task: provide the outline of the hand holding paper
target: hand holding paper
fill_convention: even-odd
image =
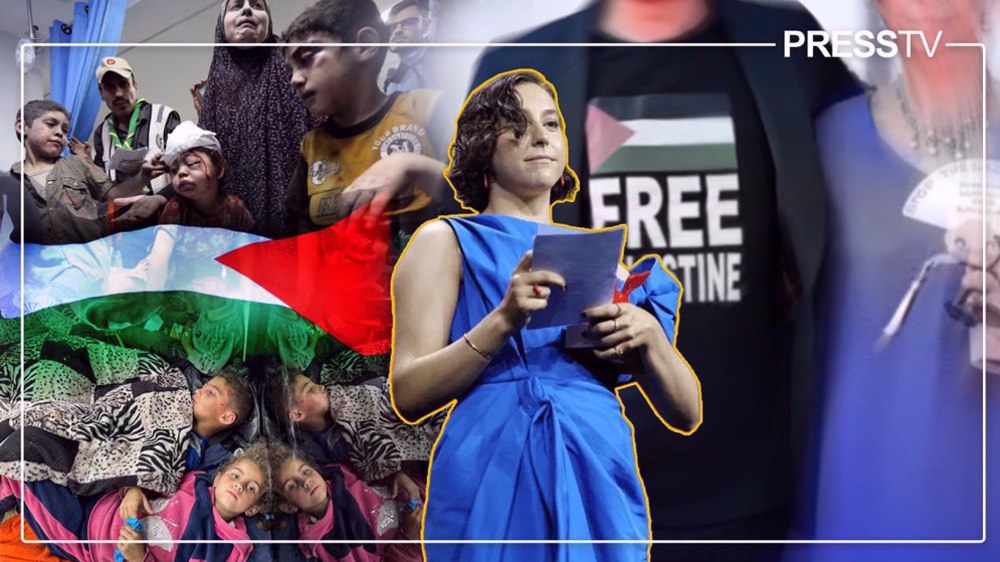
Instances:
[[[121,173],[132,175],[139,173],[141,169],[148,151],[147,147],[134,150],[127,150],[123,149],[115,151],[108,164],[110,169],[114,169]]]
[[[532,268],[537,271],[549,271],[559,274],[565,281],[567,290],[553,292],[546,307],[532,316],[528,328],[576,325],[581,323],[583,311],[594,307],[611,303],[614,293],[616,273],[622,249],[624,230],[620,228],[597,232],[580,231],[564,228],[540,226],[535,239]]]
[[[497,310],[514,327],[518,329],[524,326],[532,315],[545,309],[549,302],[549,297],[554,293],[558,293],[565,290],[566,283],[562,276],[550,271],[533,269],[533,251],[525,253],[513,272],[507,291]]]

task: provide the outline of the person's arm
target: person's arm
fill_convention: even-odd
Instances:
[[[197,115],[197,123],[200,128],[211,131],[216,131],[217,123],[217,118],[216,113],[217,105],[215,101],[217,97],[207,95],[212,85],[211,75],[204,80],[205,84],[201,91],[196,109]],[[292,96],[302,109],[306,109],[301,104],[296,96]],[[288,80],[284,80],[285,87],[291,90]]]
[[[93,141],[93,161],[95,165],[102,170],[105,170],[104,153],[103,141],[101,131],[103,126],[103,122],[96,127],[92,137]]]
[[[75,137],[71,137],[69,143],[69,147],[72,154],[76,155],[88,160],[92,160],[92,149],[87,143]]]
[[[165,228],[157,227],[153,246],[148,257],[148,269],[146,279],[146,291],[155,291],[162,290],[165,285],[168,272],[170,259],[175,241],[172,232]]]
[[[139,518],[140,510],[144,510],[147,516],[154,513],[148,498],[140,487],[130,486],[120,491],[122,499],[119,509],[119,514],[123,521],[132,518]]]
[[[168,199],[163,194],[155,194],[153,195],[139,195],[114,199],[114,204],[120,208],[128,207],[128,210],[111,221],[117,227],[128,229],[147,222],[162,211]]]
[[[126,524],[121,527],[119,534],[117,548],[126,562],[142,562],[146,559],[148,552],[146,546],[143,544],[131,541],[140,541],[144,540],[142,534],[132,529]]]
[[[190,88],[190,92],[192,99],[193,106],[200,120],[203,99],[203,95],[201,90],[204,86],[207,80],[206,78],[197,82]]]
[[[134,195],[130,197],[124,197],[118,194],[124,191],[141,191],[142,186],[149,181],[149,171],[144,163],[143,173],[117,185],[105,174],[103,170],[87,160],[77,156],[72,156],[81,160],[84,177],[94,199],[103,205],[107,205],[108,201],[114,199],[114,203],[119,207],[130,206],[127,212],[111,220],[116,227],[128,228],[144,222],[160,211],[167,200],[159,195]]]
[[[85,176],[85,180],[93,198],[102,203],[106,203],[111,197],[109,196],[115,188],[115,184],[104,171],[104,170],[83,157],[74,155],[70,157],[82,161],[82,169]]]
[[[393,277],[392,293],[395,305],[393,352],[390,370],[390,390],[394,405],[403,419],[416,421],[461,395],[473,384],[480,373],[513,333],[525,325],[528,315],[546,307],[550,285],[565,286],[564,280],[554,272],[530,271],[531,255],[527,253],[515,269],[503,301],[460,339],[448,344],[449,331],[457,304],[461,275],[459,246],[454,233],[445,222],[437,221],[424,225],[414,235],[400,259]],[[533,283],[540,286],[536,294],[532,287]]]
[[[399,152],[383,158],[373,164],[337,197],[336,207],[339,218],[350,216],[353,212],[370,204],[368,214],[372,217],[379,217],[397,194],[407,187],[413,185],[425,192],[434,200],[440,200],[442,187],[445,183],[443,177],[444,164],[436,159],[420,154],[404,152]]]
[[[107,198],[110,199],[129,197],[139,195],[143,195],[144,187],[153,180],[166,173],[167,167],[163,160],[162,154],[149,161],[143,162],[140,172],[134,176],[122,182],[115,185],[108,191]]]
[[[291,210],[297,221],[296,231],[300,234],[310,232],[316,229],[310,218],[307,188],[308,163],[300,156],[293,171],[285,197],[286,206]]]
[[[702,407],[700,385],[690,367],[669,340],[662,326],[653,314],[630,303],[606,305],[587,310],[584,314],[592,324],[591,332],[602,339],[600,347],[594,352],[597,358],[607,361],[629,364],[634,377],[661,420],[676,431],[689,434],[696,430],[702,420]]]

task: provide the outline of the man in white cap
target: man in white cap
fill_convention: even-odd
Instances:
[[[105,57],[101,61],[96,73],[100,95],[110,112],[93,133],[94,163],[104,169],[115,183],[120,183],[137,174],[141,165],[141,160],[125,159],[116,167],[111,166],[113,155],[120,150],[136,150],[148,148],[150,152],[163,152],[167,137],[180,122],[179,113],[166,105],[150,103],[138,96],[136,79],[133,70],[125,59],[118,57]],[[144,189],[145,194],[158,193],[170,184],[165,166],[154,160],[157,165],[154,170],[153,179]]]

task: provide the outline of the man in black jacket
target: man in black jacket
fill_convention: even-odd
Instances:
[[[502,71],[523,67],[538,69],[555,85],[566,121],[571,166],[581,177],[582,188],[574,203],[554,206],[555,221],[586,227],[628,223],[627,260],[649,253],[660,255],[684,286],[683,321],[677,346],[702,380],[704,425],[689,438],[672,433],[656,419],[634,387],[620,393],[635,427],[639,464],[649,498],[654,539],[734,540],[787,538],[794,504],[796,465],[805,443],[814,384],[812,299],[825,242],[823,189],[812,118],[829,104],[859,91],[856,82],[839,60],[782,56],[783,31],[819,29],[817,22],[800,7],[763,5],[739,0],[605,0],[513,40],[522,43],[634,43],[635,47],[503,47],[484,53],[472,87]],[[672,560],[771,559],[774,548],[745,546],[678,545],[653,551]],[[689,43],[678,47],[641,46],[649,42]],[[707,46],[733,43],[775,46]]]

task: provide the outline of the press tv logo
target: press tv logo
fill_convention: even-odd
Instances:
[[[808,31],[786,30],[784,34],[784,58],[790,58],[793,49],[805,49],[808,58],[820,57],[831,58],[893,58],[902,53],[908,58],[916,54],[924,53],[929,57],[933,57],[941,45],[942,30],[929,37],[923,30],[884,30],[877,32],[869,30],[847,31],[830,31],[814,30]]]

